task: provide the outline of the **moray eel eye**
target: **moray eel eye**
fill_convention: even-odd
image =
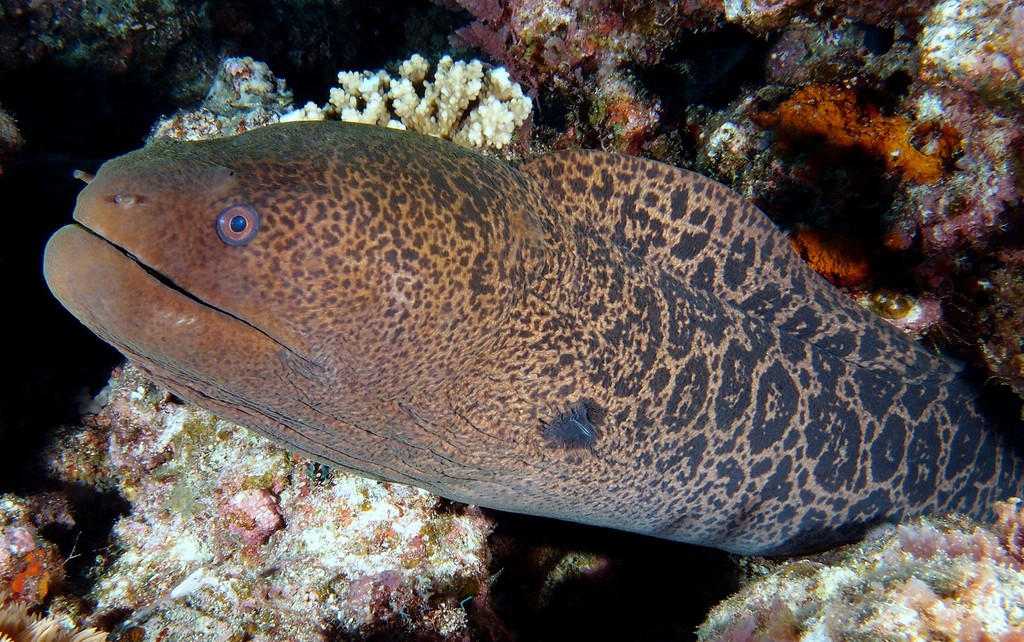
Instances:
[[[260,224],[260,217],[255,209],[247,205],[232,205],[222,211],[218,216],[216,222],[216,229],[221,241],[230,246],[237,246],[244,245],[251,241],[258,231]]]

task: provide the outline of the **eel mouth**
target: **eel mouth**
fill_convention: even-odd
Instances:
[[[71,313],[92,328],[93,322],[101,328],[116,324],[112,316],[117,313],[139,312],[140,304],[150,307],[161,307],[165,301],[182,310],[192,307],[214,308],[174,284],[171,280],[150,267],[129,251],[81,224],[70,224],[61,228],[51,236],[44,251],[44,277],[51,291]],[[178,324],[187,323],[186,318],[180,318]]]
[[[67,226],[80,229],[97,240],[108,245],[119,252],[126,258],[133,262],[151,277],[167,288],[193,301],[199,305],[212,308],[236,318],[241,322],[245,321],[226,311],[199,298],[177,284],[170,278],[148,264],[140,257],[115,241],[92,229],[88,225],[81,223],[74,223]]]
[[[44,250],[43,271],[48,287],[65,308],[100,337],[137,363],[144,364],[156,376],[180,382],[182,375],[194,375],[206,381],[231,378],[228,369],[259,356],[266,357],[277,353],[282,346],[257,328],[192,296],[143,264],[126,251],[80,224],[68,224],[52,235]]]
[[[180,333],[201,320],[235,333],[255,333],[289,351],[288,347],[245,319],[196,296],[147,264],[135,254],[81,223],[73,223],[64,226],[52,235],[45,248],[43,265],[44,277],[52,293],[73,315],[103,339],[125,353],[131,352],[132,340],[153,333],[158,328],[171,335]]]

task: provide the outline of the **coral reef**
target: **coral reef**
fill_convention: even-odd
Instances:
[[[915,42],[904,35],[905,31],[872,26],[859,22],[839,22],[833,25],[808,24],[799,20],[784,29],[772,45],[764,62],[765,78],[771,83],[795,88],[811,83],[827,84],[839,79],[857,79],[858,85],[884,86],[895,78],[914,73],[918,56]]]
[[[399,64],[397,78],[385,71],[338,72],[339,87],[331,89],[329,102],[321,109],[314,102],[285,115],[282,120],[315,120],[327,118],[406,129],[450,140],[469,147],[499,150],[508,146],[519,128],[528,122],[532,109],[532,99],[524,95],[519,84],[512,82],[505,68],[485,69],[480,61],[455,61],[449,56],[442,57],[433,71],[427,60],[418,54]]]
[[[9,159],[23,146],[24,142],[13,118],[0,106],[0,175],[3,174],[4,166]]]
[[[477,47],[508,68],[516,80],[537,88],[552,82],[557,86],[576,87],[578,73],[598,70],[601,76],[636,65],[656,63],[684,28],[713,25],[717,3],[696,1],[678,2],[661,1],[632,3],[606,2],[533,0],[518,2],[502,0],[440,0],[440,5],[461,7],[475,18],[472,23],[456,31],[452,39],[454,43]]]
[[[699,640],[839,640],[862,639],[912,640],[1017,640],[1024,636],[1024,518],[1020,511],[1020,499],[998,504],[999,522],[988,528],[957,519],[928,520],[902,525],[842,551],[789,562],[754,582],[715,608],[698,631]]]
[[[1024,257],[1019,251],[1006,258],[1006,262],[994,270],[988,278],[978,282],[986,301],[977,311],[981,354],[990,371],[995,377],[1011,386],[1020,396],[1024,397]]]
[[[443,6],[458,7],[473,15],[474,21],[453,33],[452,44],[477,48],[508,69],[514,79],[537,91],[541,88],[561,95],[570,103],[573,140],[563,144],[577,146],[583,142],[632,154],[638,154],[654,138],[661,121],[660,101],[646,92],[631,71],[635,67],[655,65],[686,28],[714,26],[718,3],[695,1],[679,2],[657,1],[640,3],[532,0],[521,2],[498,0],[434,0]]]
[[[107,633],[92,628],[76,631],[53,618],[30,615],[25,603],[11,602],[0,608],[0,639],[4,642],[104,642],[107,638]]]
[[[933,85],[951,84],[975,94],[991,105],[1021,109],[1024,105],[1024,4],[1018,0],[1003,2],[993,2],[986,0],[943,0],[935,5],[925,23],[919,44],[921,49],[921,77],[924,82]]]
[[[39,506],[37,502],[10,494],[0,495],[0,596],[6,595],[15,600],[35,604],[42,603],[54,586],[59,586],[64,577],[64,559],[59,553],[56,546],[42,537],[33,518],[38,516]]]
[[[0,56],[3,68],[20,68],[51,58],[69,64],[125,71],[128,67],[154,70],[168,59],[189,37],[202,28],[202,19],[194,4],[187,2],[96,2],[84,3],[59,1],[55,2],[6,2],[0,12]]]
[[[816,269],[871,309],[882,313],[893,299],[916,302],[902,307],[906,315],[882,315],[912,335],[926,335],[962,359],[987,366],[990,372],[1024,394],[1024,382],[1014,364],[1021,362],[1020,323],[992,306],[1003,293],[1013,299],[1013,249],[1019,245],[1024,161],[1024,110],[1020,100],[1022,57],[1018,33],[1024,2],[992,3],[970,1],[883,7],[883,19],[833,20],[825,24],[812,17],[820,2],[726,3],[727,18],[754,30],[783,29],[763,63],[770,85],[746,91],[719,112],[691,106],[687,126],[695,133],[697,169],[726,182],[759,204],[786,229],[794,230],[794,246]],[[855,238],[868,263],[847,263],[850,251],[823,251],[819,238],[808,244],[808,229],[827,239]],[[838,16],[852,16],[853,8],[837,8]],[[836,267],[861,266],[851,276]]]
[[[163,114],[207,96],[201,105],[163,121],[152,135],[192,139],[228,135],[279,120],[330,117],[389,123],[436,135],[462,132],[460,142],[505,153],[554,147],[598,147],[658,157],[714,176],[754,200],[793,235],[793,245],[821,273],[897,327],[975,362],[1024,396],[1024,263],[1020,250],[1024,159],[1024,2],[979,0],[684,0],[434,0],[461,18],[447,50],[451,13],[432,7],[433,16],[397,12],[393,4],[324,3],[82,2],[2,2],[0,12],[0,99],[19,124],[0,108],[0,172],[21,146],[21,133],[37,146],[41,133],[63,142],[96,130],[79,154],[99,140],[134,146],[154,116],[136,109],[142,99]],[[132,511],[117,522],[111,544],[60,550],[50,528],[76,533],[74,512],[56,492],[0,496],[0,590],[69,622],[98,605],[90,624],[150,637],[195,635],[266,639],[273,626],[306,640],[328,629],[343,637],[389,632],[396,636],[487,638],[472,620],[493,608],[483,539],[490,526],[474,509],[457,509],[417,492],[325,471],[267,446],[247,433],[164,397],[130,369],[120,372],[83,427],[66,429],[51,457],[53,474],[75,488],[125,496]],[[995,608],[987,621],[984,590],[1009,583],[1020,570],[1019,542],[1007,534],[1019,517],[988,533],[954,522],[917,523],[848,551],[839,563],[827,557],[796,562],[741,597],[752,612],[716,615],[701,631],[708,639],[880,633],[885,622],[907,639],[917,635],[1010,637],[1021,624]],[[715,105],[691,88],[705,83],[708,64],[692,50],[718,42],[713,58],[740,55],[729,30],[764,40],[764,51],[739,63],[753,70]],[[440,62],[436,71],[418,56],[378,72],[342,72],[328,102],[292,109],[290,93],[264,63],[223,55],[254,50],[304,91],[340,68],[376,68],[420,50]],[[603,556],[567,555],[549,577],[582,576],[615,563]],[[88,573],[98,581],[81,601],[66,577],[95,549]],[[508,72],[475,62],[457,62],[471,45]],[[1002,556],[997,564],[961,551],[964,547]],[[779,587],[802,583],[807,591],[789,600]],[[532,587],[531,597],[553,594],[544,582]],[[508,637],[491,613],[492,638]],[[66,221],[66,204],[45,222]],[[0,438],[21,427],[0,425]]]
[[[1005,230],[1007,206],[1018,202],[1020,195],[1018,184],[1019,150],[1022,140],[1021,113],[1011,119],[987,107],[976,95],[939,88],[927,88],[912,96],[911,103],[918,120],[942,119],[958,132],[962,140],[962,153],[955,163],[955,171],[937,187],[908,186],[906,190],[906,204],[893,226],[920,238],[923,252],[930,256],[957,254],[968,246],[983,247]]]
[[[277,79],[265,63],[255,61],[250,57],[229,57],[222,62],[204,101],[198,108],[181,112],[158,123],[151,134],[151,139],[170,138],[177,140],[199,140],[242,133],[251,129],[279,121],[283,113],[290,111],[292,104],[292,95],[283,79]]]
[[[860,23],[875,26],[879,25],[893,27],[913,26],[932,5],[935,0],[910,0],[906,2],[893,2],[889,0],[868,0],[852,3],[835,0],[722,0],[721,4],[727,21],[743,25],[747,29],[756,33],[763,33],[800,23],[819,24],[823,22],[832,25],[839,23]],[[713,0],[709,0],[708,4],[716,4]]]
[[[862,153],[883,163],[887,171],[900,174],[904,179],[919,183],[933,183],[944,175],[944,169],[960,146],[960,140],[955,130],[935,122],[912,122],[904,116],[884,116],[874,105],[861,101],[853,90],[841,87],[814,84],[800,89],[773,111],[752,115],[753,120],[760,125],[775,130],[776,142],[784,151],[799,149],[806,155],[815,141],[821,141],[821,147],[804,162],[811,166],[826,164],[851,153]]]
[[[473,596],[484,605],[490,555],[485,541],[492,524],[477,508],[449,506],[424,491],[322,470],[311,462],[297,459],[251,432],[172,399],[146,381],[133,367],[119,369],[102,395],[100,413],[86,417],[85,426],[69,428],[48,456],[52,474],[62,481],[120,493],[131,502],[131,512],[115,524],[110,558],[86,598],[95,605],[94,622],[161,632],[172,639],[227,639],[236,634],[251,640],[315,639],[328,629],[355,636],[387,633],[415,638],[456,638],[468,634],[469,622],[460,601]]]

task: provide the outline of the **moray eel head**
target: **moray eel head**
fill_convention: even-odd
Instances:
[[[433,459],[452,442],[430,450],[424,426],[453,421],[452,391],[498,343],[509,308],[541,270],[544,238],[522,176],[508,165],[423,136],[401,136],[374,126],[301,125],[264,128],[235,138],[193,143],[159,142],[105,163],[80,194],[72,223],[51,237],[44,255],[44,274],[51,291],[73,315],[175,394],[285,442],[291,449],[370,476],[411,483],[469,500],[466,487],[448,488]],[[311,154],[309,134],[315,134],[318,150]]]
[[[44,275],[51,290],[76,317],[155,376],[177,380],[176,391],[194,399],[193,391],[225,385],[224,373],[232,368],[250,368],[276,353],[284,342],[294,341],[289,329],[276,323],[259,330],[241,317],[255,308],[256,285],[250,257],[230,251],[211,224],[201,224],[231,204],[242,203],[246,197],[233,169],[194,158],[147,152],[122,157],[106,163],[79,196],[74,216],[78,224],[65,226],[50,238],[44,257]],[[205,368],[199,355],[231,353],[226,358]]]
[[[329,153],[310,159],[303,139],[286,135],[289,128],[274,128],[275,136],[254,132],[247,137],[203,143],[157,143],[106,163],[80,194],[74,215],[78,224],[59,231],[48,244],[44,267],[48,284],[62,303],[107,341],[149,364],[158,377],[163,366],[177,373],[201,373],[207,360],[190,345],[167,339],[200,322],[209,341],[252,343],[254,351],[245,367],[258,372],[270,346],[276,345],[283,358],[313,369],[346,370],[354,387],[409,379],[410,361],[439,375],[494,339],[466,324],[501,312],[523,284],[540,236],[518,206],[502,203],[502,177],[490,188],[460,184],[460,173],[442,173],[422,161],[425,144],[433,157],[465,172],[502,170],[498,164],[451,146],[442,148],[450,157],[438,157],[429,140],[409,136],[404,166],[373,128],[330,129],[322,141]],[[512,215],[499,225],[474,213],[500,207]],[[413,355],[404,347],[411,342],[425,347]],[[506,170],[505,181],[515,181],[517,176]]]

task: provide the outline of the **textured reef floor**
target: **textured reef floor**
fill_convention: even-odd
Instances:
[[[421,491],[328,471],[168,395],[124,364],[97,397],[96,372],[113,364],[43,291],[37,265],[43,238],[68,218],[75,188],[69,172],[138,146],[151,137],[200,138],[226,135],[280,120],[335,118],[415,129],[511,158],[558,148],[599,148],[654,158],[711,175],[753,200],[790,234],[793,247],[824,277],[907,333],[966,364],[995,406],[1019,414],[1024,385],[1024,0],[729,1],[452,0],[370,4],[335,1],[262,5],[205,2],[9,3],[0,6],[0,193],[5,203],[32,202],[9,221],[14,242],[1,258],[24,313],[11,315],[16,329],[0,405],[0,600],[13,605],[0,613],[0,638],[37,639],[22,629],[98,627],[115,640],[527,640],[551,638],[753,640],[1024,640],[1024,525],[1017,502],[999,504],[1000,520],[988,526],[945,515],[880,531],[861,543],[795,561],[741,560],[682,546],[487,512],[446,502]],[[88,381],[81,416],[59,412]],[[33,625],[21,604],[51,619]],[[535,535],[548,527],[566,531],[550,540]]]
[[[446,503],[423,491],[325,470],[298,458],[249,431],[221,420],[196,407],[173,400],[129,366],[118,370],[84,424],[63,430],[48,457],[56,480],[98,493],[117,494],[131,505],[113,527],[108,553],[89,592],[81,597],[92,607],[91,621],[99,623],[122,619],[114,614],[132,614],[118,625],[119,630],[166,631],[172,639],[227,639],[244,630],[252,640],[319,639],[331,625],[365,637],[383,628],[438,639],[462,637],[468,625],[461,600],[479,595],[489,578],[487,537],[492,523],[478,509]],[[11,498],[5,541],[27,541],[20,559],[11,559],[4,579],[22,589],[14,597],[42,599],[60,566],[38,531],[47,525],[18,515],[16,498]],[[42,505],[47,498],[29,498]]]

